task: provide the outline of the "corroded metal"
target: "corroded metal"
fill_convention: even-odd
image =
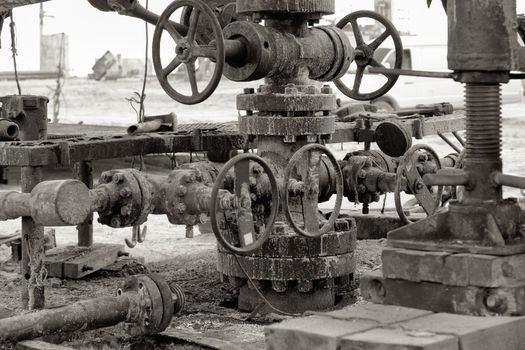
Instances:
[[[141,275],[128,278],[122,287],[117,290],[117,295],[82,301],[66,306],[13,317],[0,320],[0,340],[7,341],[13,341],[36,338],[41,336],[94,329],[112,326],[122,322],[131,323],[141,334],[152,334],[161,332],[167,328],[173,316],[181,311],[184,305],[180,300],[180,290],[174,296],[170,287],[160,276],[152,276]],[[176,288],[175,284],[171,288]]]
[[[333,14],[335,11],[335,0],[252,0],[237,0],[237,12],[244,14],[249,14],[258,12],[274,14],[288,14],[289,16],[295,14]]]

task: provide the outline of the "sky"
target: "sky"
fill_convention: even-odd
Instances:
[[[109,50],[115,54],[119,53],[128,58],[144,58],[145,25],[139,20],[119,15],[115,13],[101,12],[93,7],[85,0],[53,0],[43,4],[48,17],[45,18],[44,34],[51,34],[65,32],[69,37],[70,74],[74,76],[85,76],[90,72],[95,60]],[[426,0],[394,0],[394,23],[398,29],[416,34],[416,38],[422,38],[433,43],[446,43],[446,17],[439,0],[428,10],[426,6]],[[14,11],[14,18],[17,26],[18,64],[20,70],[39,70],[39,4],[17,8]],[[335,18],[339,19],[351,11],[363,9],[373,10],[373,0],[336,0],[336,13]],[[0,64],[0,71],[12,71],[12,64],[10,47],[9,27],[7,22],[1,35]],[[172,1],[164,0],[151,0],[150,9],[159,14]],[[518,12],[523,13],[525,9],[525,0],[518,0]],[[153,26],[150,26],[150,38],[153,32]],[[140,1],[145,5],[145,0]]]

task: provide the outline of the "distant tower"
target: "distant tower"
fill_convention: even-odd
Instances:
[[[374,6],[375,12],[377,12],[382,15],[386,17],[391,21],[393,20],[392,7],[392,0],[375,0]]]
[[[62,75],[67,76],[69,72],[69,41],[68,37],[65,33],[61,33],[48,35],[44,35],[44,21],[46,17],[52,17],[45,14],[44,6],[41,2],[39,16],[40,40],[40,71],[45,72],[56,72]]]

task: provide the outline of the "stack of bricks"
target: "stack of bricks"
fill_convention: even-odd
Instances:
[[[266,328],[266,350],[284,349],[291,350],[299,349],[334,350],[447,350],[513,350],[522,349],[525,342],[525,317],[479,317],[440,313],[387,305],[365,304],[337,311],[315,314],[311,316],[286,320]]]

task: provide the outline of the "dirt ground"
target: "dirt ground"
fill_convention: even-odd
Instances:
[[[263,326],[281,318],[276,316],[265,317],[249,323],[242,321],[249,315],[240,313],[230,307],[235,302],[236,292],[221,284],[216,269],[216,242],[212,234],[201,234],[196,230],[195,238],[186,240],[184,227],[171,225],[166,217],[150,217],[147,223],[148,233],[146,241],[131,251],[132,256],[144,256],[145,266],[135,265],[118,272],[99,271],[80,281],[66,280],[49,282],[46,291],[47,307],[54,307],[89,298],[112,295],[128,274],[144,271],[161,273],[168,281],[177,282],[186,293],[187,304],[182,314],[173,319],[170,328],[195,332],[229,329],[253,340],[252,344],[263,344]],[[60,118],[62,122],[124,126],[135,122],[135,115],[125,98],[130,96],[140,88],[140,80],[126,80],[107,82],[98,82],[81,79],[70,79],[65,86],[65,107]],[[151,115],[175,111],[179,117],[179,123],[235,120],[237,116],[235,109],[235,95],[247,85],[223,82],[215,95],[200,106],[181,106],[167,97],[152,79],[148,85],[146,110]],[[89,332],[80,332],[46,340],[80,349],[203,349],[198,346],[166,336],[130,337],[123,325]],[[504,159],[506,172],[522,174],[525,155],[521,150],[524,125],[525,104],[504,106]],[[10,248],[0,245],[0,317],[24,312],[20,309],[19,293],[21,280],[15,265],[9,262]],[[357,251],[358,259],[357,276],[380,267],[380,253],[385,240],[358,242]],[[131,236],[131,229],[113,229],[96,225],[94,238],[96,243],[123,243],[124,239]],[[53,81],[22,81],[22,88],[25,93],[50,95],[49,86],[53,86]],[[76,244],[76,232],[74,228],[55,228],[58,246]],[[437,137],[430,137],[422,141],[432,146],[443,156],[453,151]],[[331,146],[337,158],[341,159],[347,153],[362,146],[353,144]],[[20,221],[0,222],[0,234],[14,233],[20,226]],[[0,82],[0,96],[15,92],[14,85],[10,82]],[[149,172],[165,172],[166,168],[150,167]],[[343,208],[360,210],[351,203],[346,202]],[[510,190],[506,195],[520,197],[520,192]],[[393,201],[390,195],[386,205],[393,208]],[[333,203],[322,203],[321,208],[329,208]],[[110,165],[114,167],[124,167],[122,163]],[[10,345],[0,344],[0,348],[10,348]],[[357,302],[363,302],[356,292]],[[56,173],[64,177],[64,171]],[[100,163],[99,167],[109,166]]]

